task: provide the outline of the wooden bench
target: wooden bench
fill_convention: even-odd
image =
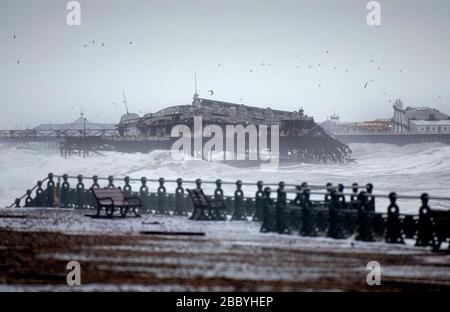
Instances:
[[[429,209],[431,218],[432,216],[433,226],[433,245],[434,250],[439,250],[442,243],[450,239],[450,210],[433,210]],[[450,244],[449,247],[450,249]]]
[[[204,193],[202,189],[186,189],[191,199],[194,206],[194,210],[192,215],[189,219],[196,220],[226,220],[226,216],[223,214],[226,209],[225,204],[223,200],[211,199],[207,197]]]
[[[105,208],[105,212],[107,217],[112,217],[117,207],[119,209],[121,217],[125,217],[131,208],[137,217],[141,217],[140,216],[135,209],[142,207],[142,202],[140,198],[136,196],[126,196],[120,188],[90,188],[91,191],[96,201],[98,207],[96,216],[99,216],[102,208]]]

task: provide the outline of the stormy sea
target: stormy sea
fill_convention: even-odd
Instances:
[[[50,171],[58,176],[66,173],[73,176],[80,174],[86,177],[86,188],[92,184],[91,176],[105,177],[112,175],[118,179],[128,176],[135,178],[146,177],[150,179],[164,178],[169,179],[183,178],[189,180],[200,178],[209,182],[219,178],[226,182],[239,180],[255,183],[259,180],[274,183],[281,181],[291,184],[300,184],[305,181],[311,184],[342,183],[349,187],[354,181],[362,185],[371,182],[374,186],[374,193],[387,194],[392,191],[405,195],[419,195],[425,191],[432,196],[448,196],[450,181],[450,146],[437,143],[403,145],[402,147],[385,144],[350,144],[356,162],[348,165],[328,164],[310,164],[304,163],[282,166],[277,171],[264,171],[258,168],[237,168],[222,164],[196,159],[174,159],[169,151],[155,151],[148,154],[134,154],[107,152],[102,155],[84,158],[76,156],[65,158],[61,157],[58,150],[49,150],[38,144],[25,146],[0,146],[0,207],[9,206],[16,197],[22,196],[26,190],[33,187],[37,180],[44,179]],[[417,213],[420,204],[418,200],[399,200],[400,210],[405,213]],[[430,204],[432,208],[450,208],[450,202],[432,200]],[[377,211],[387,211],[387,200],[377,199]],[[257,188],[248,186],[243,191],[253,195]],[[226,193],[231,194],[235,189],[230,185],[224,188]],[[149,183],[150,190],[157,188],[157,183]],[[205,186],[205,190],[213,191],[214,185]],[[134,182],[133,189],[139,189],[139,182]],[[176,186],[167,185],[169,191]],[[118,180],[118,185],[123,182]]]

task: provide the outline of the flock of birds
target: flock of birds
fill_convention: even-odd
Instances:
[[[97,42],[93,40],[84,44],[83,47],[86,48],[96,45],[96,43],[101,47],[105,46],[105,42]],[[362,83],[363,89],[367,89],[373,82],[372,78],[371,80],[363,81]],[[258,64],[261,67],[271,67],[273,64],[269,63],[262,62]],[[214,89],[209,89],[208,92],[212,97],[215,93]],[[379,65],[375,67],[377,71],[382,71],[383,67]],[[256,72],[255,67],[249,68],[249,72],[252,73]],[[383,87],[379,90],[384,94],[382,95],[386,95],[386,91]],[[309,64],[304,68],[312,69],[314,65]],[[375,59],[371,59],[370,61],[371,65],[375,63]],[[295,65],[296,69],[301,69],[301,65]],[[16,40],[17,38],[16,34],[13,34],[13,40]],[[218,63],[217,66],[222,68],[223,64],[222,63]],[[318,87],[320,88],[324,85],[322,83],[318,83]],[[325,54],[329,55],[330,54],[329,50],[325,50]],[[296,54],[295,57],[296,59],[300,58],[300,54]],[[350,71],[347,67],[344,72],[349,73]],[[133,45],[133,42],[129,40],[128,45]],[[337,70],[338,66],[333,66],[333,70]],[[403,73],[403,69],[400,68],[398,72]],[[21,60],[17,59],[18,66],[21,62]],[[383,63],[387,61],[385,57],[382,60]],[[321,68],[321,63],[318,63],[317,66]],[[442,98],[440,94],[437,98]],[[390,104],[393,100],[389,100]],[[113,105],[117,105],[114,102]],[[242,101],[242,98],[239,99]]]
[[[258,68],[267,67],[273,66],[269,63],[262,62],[258,64],[258,67],[252,67],[248,69],[249,73],[256,73]],[[362,83],[363,89],[366,89],[370,87],[374,81],[373,78],[369,80],[363,80]],[[308,70],[314,69],[312,64],[302,66],[300,65],[295,65],[295,68],[298,70],[302,69],[303,67]],[[370,59],[370,64],[374,65],[374,70],[378,71],[382,71],[383,67],[380,65],[376,66],[375,64],[375,59]],[[386,90],[383,88],[379,88],[383,95],[387,94]],[[318,63],[316,68],[325,68],[322,63]],[[344,68],[345,73],[350,73],[350,68]],[[383,58],[377,62],[382,61],[384,63],[388,60],[385,58]],[[320,88],[323,87],[323,83],[319,83],[316,85]],[[209,89],[210,96],[214,95],[214,91]],[[329,55],[331,51],[327,50],[323,52],[327,55]],[[403,69],[399,67],[398,72],[403,74]],[[222,67],[225,65],[222,63],[218,63],[217,66]],[[296,53],[295,58],[298,59],[300,58],[300,55]],[[336,66],[331,67],[336,71],[339,68]],[[392,99],[388,101],[392,104]],[[239,99],[242,101],[242,98]],[[438,97],[441,98],[441,96]]]
[[[94,41],[93,39],[90,43],[86,43],[84,44],[84,48],[87,48],[90,44],[95,45],[96,43],[95,39]],[[103,43],[102,41],[100,44],[101,47],[104,47],[105,45],[104,41]],[[128,44],[131,45],[134,43],[131,41],[129,41]]]

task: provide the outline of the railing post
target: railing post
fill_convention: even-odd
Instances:
[[[48,175],[47,190],[46,189],[47,197],[46,195],[47,201],[47,206],[50,207],[54,207],[55,201],[54,202],[55,196],[54,197],[55,188],[55,184],[53,180],[53,173],[49,173]]]
[[[359,205],[358,198],[359,194],[358,196],[359,187],[358,183],[353,183],[352,186],[352,192],[353,192],[351,196],[350,197],[350,208],[353,209],[358,209]]]
[[[108,183],[107,188],[115,188],[114,182],[114,178],[111,174],[109,177],[108,175]]]
[[[82,209],[84,207],[85,203],[84,199],[85,195],[85,187],[83,181],[83,176],[79,174],[77,178],[78,182],[76,186],[76,208]]]
[[[284,191],[285,183],[281,181],[278,186],[279,186],[277,192],[276,215],[276,222],[277,232],[280,234],[290,234],[289,222],[287,216],[287,197],[285,189]]]
[[[368,211],[370,211],[374,212],[375,210],[375,198],[372,194],[373,190],[374,187],[372,183],[368,183],[367,185],[366,183],[366,189],[368,197]]]
[[[157,202],[158,202],[155,214],[168,214],[168,212],[166,209],[166,188],[164,185],[165,180],[161,177],[159,180],[159,186],[157,192]]]
[[[175,192],[175,206],[174,215],[187,215],[187,211],[184,204],[185,200],[185,196],[184,189],[182,185],[183,181],[181,178],[178,178],[176,182],[177,182],[177,186]]]
[[[98,177],[99,176],[95,175],[92,177],[93,183],[91,186],[91,188],[98,188],[100,187],[98,181]]]
[[[34,202],[31,195],[32,195],[32,192],[29,188],[26,192],[27,195],[25,199],[25,203],[24,207],[32,207]]]
[[[146,177],[142,177],[141,179],[140,196],[143,206],[143,210],[147,212],[151,211],[149,205],[149,201],[148,186],[146,185],[147,181]]]
[[[385,239],[387,243],[399,243],[403,244],[404,243],[402,231],[402,225],[400,219],[399,212],[399,208],[396,202],[397,198],[397,193],[393,192],[389,194],[390,204],[387,211],[386,230],[386,235]]]
[[[264,190],[263,197],[263,215],[261,227],[260,232],[266,233],[267,232],[275,232],[276,230],[276,217],[273,212],[273,202],[271,198],[270,197],[271,191],[270,187],[266,187]]]
[[[72,207],[70,185],[68,181],[68,176],[69,175],[65,174],[63,176],[63,182],[61,188],[61,202],[60,207],[63,208],[67,208]]]
[[[215,183],[216,183],[216,188],[214,192],[214,200],[218,202],[223,202],[224,200],[224,193],[222,187],[222,181],[221,179],[217,179]],[[227,219],[226,215],[226,211],[214,210],[216,211],[213,211],[214,216],[213,216],[215,220],[219,220],[222,221]]]
[[[333,186],[331,182],[328,182],[326,185],[326,193],[324,197],[324,201],[326,205],[331,199],[331,193],[333,189]]]
[[[433,246],[433,222],[430,213],[430,208],[428,204],[429,200],[429,194],[425,193],[421,195],[421,200],[422,204],[419,210],[419,218],[417,228],[417,233],[416,246]]]
[[[127,175],[124,179],[124,184],[123,191],[125,195],[130,196],[132,195],[132,188],[130,184],[130,177],[128,176]]]
[[[312,204],[310,198],[310,190],[306,187],[307,188],[303,188],[303,193],[302,210],[301,208],[302,214],[302,225],[300,230],[300,234],[303,236],[316,236],[317,234],[317,229],[315,217],[315,213],[312,207]]]
[[[244,195],[242,189],[242,181],[238,180],[236,183],[237,188],[234,194],[234,209],[233,214],[231,220],[241,220],[241,221],[246,219],[243,204],[243,199]]]
[[[258,180],[257,185],[257,190],[255,194],[255,212],[253,217],[253,221],[262,221],[263,217],[264,200],[263,197],[263,182]]]
[[[372,225],[373,219],[370,215],[369,209],[368,198],[366,191],[362,191],[359,196],[360,203],[358,209],[358,233],[355,239],[362,241],[370,242],[374,241],[373,224]]]
[[[337,192],[338,192],[337,198],[339,205],[339,209],[347,209],[348,207],[345,197],[344,192],[344,186],[343,184],[339,184],[337,188]]]
[[[37,188],[36,192],[35,203],[36,207],[43,207],[45,203],[45,193],[42,187],[43,182],[40,180],[38,181],[37,182]]]
[[[331,191],[330,200],[328,203],[329,222],[328,227],[327,236],[336,239],[340,239],[344,237],[343,228],[343,224],[342,219],[340,214],[340,210],[337,192],[334,188]]]

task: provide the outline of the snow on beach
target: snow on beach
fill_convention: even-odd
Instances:
[[[66,173],[73,175],[81,174],[89,178],[96,175],[105,177],[109,175],[122,178],[127,175],[134,178],[146,177],[152,179],[163,177],[167,179],[175,178],[213,180],[219,178],[225,181],[235,181],[239,179],[248,182],[262,181],[276,183],[280,181],[296,184],[306,181],[313,184],[324,184],[328,182],[350,184],[354,182],[365,184],[369,182],[374,184],[376,193],[388,193],[392,191],[407,195],[419,195],[424,191],[433,196],[447,196],[450,183],[450,146],[437,143],[424,143],[422,144],[413,144],[400,147],[386,144],[350,144],[357,163],[345,166],[334,164],[303,164],[282,166],[276,171],[263,171],[258,168],[235,168],[223,164],[194,159],[174,160],[169,151],[157,151],[147,154],[126,154],[114,152],[108,152],[103,156],[83,158],[79,157],[62,158],[57,150],[47,150],[37,143],[24,148],[1,146],[0,151],[0,207],[11,204],[15,198],[23,195],[27,189],[33,187],[38,179],[43,179],[50,172],[59,175]],[[399,201],[402,212],[417,213],[420,201]],[[430,204],[440,208],[450,208],[450,202],[432,202]],[[378,211],[385,211],[387,204],[386,200],[378,200]],[[253,194],[256,188],[244,188],[244,193]],[[232,192],[234,187],[227,187],[225,191]],[[155,183],[149,185],[152,190],[156,187]],[[169,185],[169,190],[175,187]]]
[[[382,290],[406,290],[416,286],[422,289],[446,289],[450,287],[449,256],[432,253],[430,248],[415,247],[411,241],[404,245],[387,244],[382,242],[366,243],[351,239],[340,240],[318,237],[313,238],[294,235],[264,234],[259,232],[259,223],[240,221],[229,222],[192,221],[184,217],[147,215],[142,218],[92,219],[84,216],[86,211],[68,209],[38,208],[20,209],[0,209],[2,215],[20,215],[26,218],[0,218],[0,239],[3,243],[0,253],[10,270],[0,272],[0,291],[118,291],[122,290],[145,291],[205,291],[322,290],[334,290],[370,291],[377,290],[366,285],[367,263],[375,260],[382,264],[383,271]],[[71,288],[65,285],[65,264],[74,260],[80,262],[82,267],[82,287]],[[181,232],[203,232],[205,236],[142,235],[140,231]],[[21,261],[15,262],[18,257]]]

